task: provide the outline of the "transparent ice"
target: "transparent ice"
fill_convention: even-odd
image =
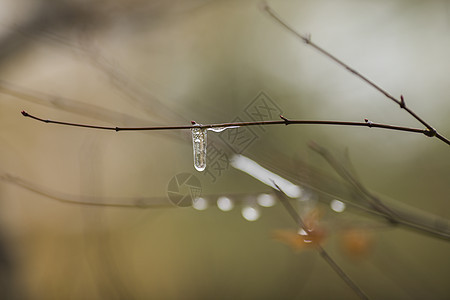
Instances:
[[[216,127],[208,128],[208,130],[210,130],[214,132],[218,132],[218,133],[223,131],[227,129],[237,128],[241,126],[228,126],[226,127]]]
[[[194,163],[194,167],[195,167],[197,171],[204,171],[206,167],[206,158],[207,136],[207,129],[203,128],[193,128],[191,129],[192,135],[193,147]]]
[[[216,132],[221,132],[226,129],[233,128],[238,128],[239,126],[220,127],[208,128],[201,128],[201,124],[196,124],[200,127],[191,129],[193,145],[194,166],[197,171],[204,171],[206,167],[206,162],[207,156],[206,158],[207,138],[207,131],[210,130]]]

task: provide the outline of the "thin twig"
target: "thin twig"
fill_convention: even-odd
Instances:
[[[8,182],[29,191],[46,197],[51,200],[55,200],[62,203],[69,204],[73,204],[87,206],[107,207],[126,208],[137,208],[141,209],[154,208],[176,208],[166,197],[111,197],[105,198],[101,197],[73,195],[55,191],[42,187],[19,177],[4,173],[0,173],[0,181]],[[117,200],[114,202],[110,201],[108,202],[104,202],[105,199],[112,199]]]
[[[65,97],[45,93],[20,86],[0,79],[0,93],[19,98],[20,99],[31,103],[54,108],[79,115],[85,116],[109,123],[112,120],[118,120],[123,125],[132,124],[146,126],[153,125],[160,123],[153,119],[149,120],[145,120],[122,112],[118,112],[112,109],[99,106]],[[164,134],[164,137],[175,139],[179,142],[181,137],[186,137],[178,132],[172,132],[168,134]]]
[[[167,196],[135,197],[108,197],[80,195],[71,194],[55,190],[39,185],[20,177],[7,173],[0,172],[0,181],[11,184],[35,194],[43,196],[51,200],[66,204],[70,204],[88,206],[107,207],[125,209],[123,208],[138,209],[181,208],[173,204]],[[210,194],[202,195],[203,198],[212,200],[216,199],[220,196],[224,196],[232,199],[236,204],[248,202],[249,193],[222,193],[218,194]],[[251,192],[250,196],[255,197],[257,196]]]
[[[419,215],[409,214],[404,210],[395,209],[387,205],[378,197],[374,195],[340,163],[330,154],[328,150],[314,143],[310,143],[310,148],[322,156],[338,174],[352,186],[358,193],[361,197],[367,200],[367,202],[374,211],[370,210],[370,212],[375,212],[387,219],[392,224],[401,225],[409,229],[413,229],[419,232],[449,241],[450,239],[450,233],[446,230],[440,230],[435,227],[431,227],[425,223]],[[361,206],[357,208],[363,209]],[[421,218],[423,222],[419,222]]]
[[[311,142],[309,146],[313,150],[322,156],[338,174],[352,186],[358,193],[362,198],[365,198],[370,205],[372,207],[376,210],[383,213],[387,216],[388,221],[394,224],[398,222],[397,221],[398,215],[383,203],[379,198],[374,195],[357,179],[341,164],[330,154],[328,150],[324,148],[313,142]]]
[[[377,209],[366,201],[357,201],[348,199],[348,190],[354,187],[346,182],[337,181],[336,178],[329,176],[297,158],[293,161],[289,161],[288,165],[278,158],[276,163],[272,163],[267,161],[262,161],[260,156],[258,163],[272,172],[281,176],[295,184],[320,195],[318,200],[329,206],[331,200],[335,199],[345,203],[347,207],[366,213],[373,216],[383,218],[389,220],[395,215],[395,223],[390,222],[388,226],[396,225],[401,226],[405,229],[431,237],[438,238],[450,242],[450,220],[418,210],[397,200],[387,198],[373,195],[385,205],[393,214],[381,209]],[[277,149],[268,149],[267,153],[271,153],[271,156],[282,157],[282,154]],[[308,172],[310,177],[305,180],[302,174],[296,172],[294,177],[294,170],[300,170]],[[314,184],[310,181],[313,180]]]
[[[354,292],[360,299],[369,299],[367,295],[357,286],[345,272],[329,255],[322,246],[316,245],[315,249],[321,256],[339,276]],[[277,188],[278,189],[274,189],[277,196],[287,211],[299,227],[308,235],[309,234],[309,230],[305,225],[301,217],[290,203],[288,199],[282,190],[274,183]]]
[[[340,121],[320,120],[290,120],[280,115],[281,120],[262,121],[250,122],[243,122],[223,123],[202,125],[194,122],[190,125],[170,126],[135,127],[113,127],[92,125],[66,122],[44,119],[38,117],[30,114],[22,110],[22,115],[41,122],[69,126],[104,130],[119,131],[145,131],[168,130],[184,130],[196,128],[202,128],[206,129],[211,128],[226,128],[250,126],[275,125],[327,125],[350,126],[389,129],[390,130],[427,134],[429,130],[423,129],[415,128],[378,123],[374,123],[366,120],[365,122]]]
[[[375,83],[348,65],[318,45],[314,43],[309,35],[303,35],[294,30],[293,28],[280,18],[276,12],[264,1],[263,2],[262,7],[270,16],[291,33],[301,40],[305,43],[332,60],[374,88],[388,98],[400,106],[400,108],[406,111],[418,121],[422,124],[427,128],[427,132],[425,134],[429,137],[435,137],[449,145],[450,145],[450,140],[445,137],[437,132],[431,125],[420,117],[413,111],[409,108],[406,105],[403,95],[398,99],[393,96],[385,90]]]

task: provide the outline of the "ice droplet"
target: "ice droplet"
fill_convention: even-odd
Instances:
[[[224,127],[211,127],[213,128],[208,128],[208,130],[210,130],[214,132],[218,132],[218,133],[223,131],[228,128]]]
[[[241,126],[229,126],[225,127],[212,127],[207,129],[210,130],[211,130],[211,131],[219,133],[227,129],[239,128]]]
[[[207,156],[206,158],[207,138],[207,131],[210,130],[214,132],[221,132],[227,129],[238,128],[239,126],[214,127],[206,128],[202,128],[200,124],[194,122],[191,123],[200,127],[191,128],[192,138],[193,144],[194,166],[197,171],[204,171],[206,167],[206,162]]]
[[[201,128],[192,128],[191,131],[192,135],[193,147],[194,162],[194,166],[197,171],[204,171],[206,167],[206,158],[207,136],[207,129]]]

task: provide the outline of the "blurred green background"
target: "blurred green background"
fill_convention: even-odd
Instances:
[[[271,189],[230,167],[214,180],[194,169],[189,132],[105,132],[38,123],[19,115],[22,109],[47,119],[112,126],[188,125],[190,120],[202,123],[228,122],[238,117],[246,121],[245,109],[262,90],[281,108],[285,116],[293,119],[362,121],[365,117],[375,122],[420,127],[412,117],[357,78],[294,38],[258,8],[259,1],[140,1],[24,1],[0,0],[0,172],[17,176],[51,192],[68,194],[79,200],[85,194],[107,201],[116,197],[166,197],[168,183],[174,175],[185,172],[193,174],[202,181],[202,193],[211,203],[206,211],[173,207],[148,209],[96,207],[61,203],[2,180],[0,184],[0,246],[1,292],[5,299],[230,299],[353,299],[355,295],[314,250],[296,252],[270,238],[272,230],[296,227],[281,205],[262,209],[261,219],[251,223],[241,217],[241,208],[256,194]],[[450,5],[448,1],[269,1],[270,5],[300,33],[311,34],[313,40],[396,96],[403,94],[409,106],[444,135],[450,137],[450,79]],[[450,218],[449,196],[450,156],[448,145],[426,136],[375,129],[320,126],[278,126],[253,129],[258,137],[244,152],[284,171],[295,157],[320,170],[324,175],[337,177],[323,159],[308,149],[308,142],[314,141],[342,158],[347,148],[358,177],[372,191],[446,219]],[[340,248],[342,237],[336,229],[343,222],[371,222],[354,213],[338,214],[323,206],[322,221],[328,232],[325,249],[347,273],[372,299],[449,299],[450,249],[449,242],[399,228],[370,229],[372,242],[369,253],[359,260],[345,255]],[[234,210],[224,213],[212,204],[219,195],[240,193]],[[217,133],[209,132],[208,141],[224,147]],[[298,169],[299,174],[307,174],[309,170]]]

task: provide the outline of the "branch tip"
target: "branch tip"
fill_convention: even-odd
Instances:
[[[21,114],[26,117],[30,116],[29,115],[26,111],[23,110],[22,112],[21,110]]]

